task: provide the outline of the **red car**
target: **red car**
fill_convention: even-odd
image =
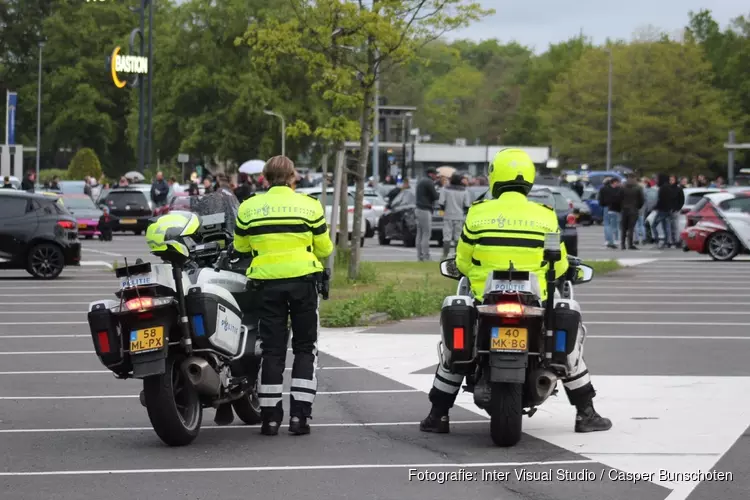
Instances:
[[[722,192],[707,194],[686,215],[686,228],[681,234],[681,238],[685,246],[685,251],[693,251],[703,254],[708,254],[716,261],[730,261],[739,254],[750,253],[750,188],[748,191]]]
[[[154,211],[154,216],[156,217],[167,214],[173,210],[178,211],[191,211],[191,207],[194,202],[191,198],[196,200],[200,198],[200,195],[191,197],[185,192],[175,193],[175,194],[168,204],[157,208]]]

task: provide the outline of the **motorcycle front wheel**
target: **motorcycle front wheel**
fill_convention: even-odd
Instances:
[[[145,404],[150,421],[155,432],[164,443],[170,446],[184,446],[189,444],[198,436],[202,420],[202,406],[197,393],[189,383],[180,369],[183,358],[176,356],[169,356],[166,361],[166,369],[164,374],[144,378],[144,394]]]
[[[490,427],[491,437],[495,445],[502,447],[512,447],[520,441],[522,432],[523,403],[522,401],[523,385],[511,383],[493,383],[491,387],[490,416],[491,416]]]

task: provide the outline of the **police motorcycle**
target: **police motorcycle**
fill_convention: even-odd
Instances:
[[[251,425],[260,423],[260,406],[257,392],[260,352],[256,318],[242,316],[252,293],[247,291],[245,271],[249,265],[231,256],[231,238],[223,213],[203,216],[188,212],[174,211],[157,219],[148,227],[147,240],[152,254],[163,260],[158,264],[138,262],[116,269],[115,273],[121,282],[121,289],[115,293],[117,300],[100,300],[90,303],[88,321],[96,353],[102,363],[119,379],[143,379],[141,403],[146,409],[154,431],[164,443],[170,446],[188,445],[198,436],[204,409],[230,403],[238,417],[245,423]]]
[[[577,351],[576,365],[581,359],[586,330],[582,323],[580,305],[574,300],[573,285],[589,282],[593,277],[593,269],[573,256],[568,256],[569,270],[559,283],[555,278],[554,263],[561,260],[559,234],[551,233],[545,236],[544,261],[546,268],[547,296],[542,298],[537,274],[514,269],[511,261],[508,268],[488,272],[482,303],[476,303],[471,293],[468,279],[460,274],[453,258],[440,262],[441,275],[459,280],[456,295],[445,297],[441,312],[441,340],[438,345],[438,354],[441,365],[451,372],[464,375],[466,379],[465,391],[473,393],[474,403],[490,415],[490,433],[494,444],[503,447],[515,446],[522,436],[522,415],[533,416],[539,406],[556,392],[557,381],[566,377],[576,367],[568,365],[568,355]]]

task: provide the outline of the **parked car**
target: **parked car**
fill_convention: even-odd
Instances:
[[[583,202],[587,205],[591,214],[592,221],[597,224],[603,224],[603,207],[599,204],[598,197],[598,191],[590,187],[584,189],[583,195],[581,198]]]
[[[118,187],[111,190],[103,200],[102,203],[108,207],[112,218],[112,231],[126,232],[133,231],[136,235],[140,235],[148,226],[153,213],[146,195],[139,189],[128,187]]]
[[[700,200],[707,194],[721,192],[721,188],[708,188],[703,187],[699,188],[684,188],[683,191],[685,200],[682,209],[678,215],[677,226],[677,233],[681,234],[686,227],[687,215]]]
[[[577,223],[587,226],[594,224],[590,208],[589,207],[574,190],[566,186],[542,186],[553,193],[558,193],[564,197],[567,201],[569,210],[576,216]]]
[[[561,231],[561,241],[565,244],[566,250],[570,255],[578,256],[578,240],[577,219],[567,199],[559,192],[551,191],[555,187],[545,186],[541,186],[532,190],[527,198],[531,201],[545,205],[554,209],[556,213]]]
[[[80,266],[81,246],[78,236],[76,219],[52,197],[8,189],[0,190],[0,269],[22,269],[39,279],[56,279],[66,266]]]
[[[366,222],[365,238],[369,238],[373,237],[377,226],[377,220],[380,216],[376,215],[374,200],[382,199],[374,189],[366,188],[365,187],[363,205],[363,216]],[[351,186],[347,188],[350,195],[355,196],[356,194],[356,186]],[[385,207],[386,201],[382,200],[382,207],[379,211],[381,214]],[[354,210],[354,206],[352,205],[350,212],[351,214]]]
[[[368,221],[372,230],[372,236],[374,236],[374,232],[378,227],[379,220],[385,210],[387,203],[383,196],[381,196],[375,189],[365,189],[364,195],[365,201],[371,205],[371,212],[369,215]]]
[[[355,198],[353,193],[347,191],[348,199],[348,211],[350,215],[347,218],[347,224],[348,238],[351,240],[353,233],[353,215]],[[330,225],[332,213],[334,193],[334,188],[327,188],[324,210],[327,223]],[[317,188],[297,188],[295,192],[306,194],[314,197],[320,201],[323,190],[318,186]],[[367,222],[364,215],[361,222],[361,233],[363,236],[360,240],[360,247],[364,246],[365,237],[367,230]],[[340,219],[338,222],[340,228]]]
[[[99,220],[103,212],[93,201],[88,195],[82,194],[63,194],[59,199],[68,212],[76,218],[79,236],[89,239],[102,236],[98,229]]]
[[[702,197],[686,215],[686,227],[680,235],[683,242],[685,251],[693,251],[703,254],[708,254],[713,259],[719,261],[729,261],[733,259],[739,254],[750,253],[750,187],[743,191],[709,193]]]
[[[167,214],[172,211],[191,211],[195,201],[199,200],[202,196],[200,195],[189,196],[187,192],[177,192],[170,200],[168,204],[158,207],[154,211],[154,216],[156,217]]]
[[[379,221],[378,228],[378,239],[380,245],[389,245],[392,240],[401,240],[406,247],[415,247],[417,230],[415,205],[403,205],[391,208],[387,205]],[[444,212],[439,207],[436,201],[433,211],[431,225],[431,233],[430,240],[438,242],[438,246],[442,246],[443,242],[443,220]],[[416,188],[410,188],[410,189],[416,197]]]

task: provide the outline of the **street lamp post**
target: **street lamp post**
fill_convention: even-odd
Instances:
[[[374,91],[374,100],[373,111],[374,115],[373,132],[373,156],[372,160],[373,176],[376,183],[380,183],[379,164],[379,125],[380,121],[379,117],[380,113],[379,99],[380,89],[379,65],[376,61],[375,68]],[[380,55],[379,51],[375,48],[375,55],[376,59],[379,59]]]
[[[281,121],[281,142],[282,156],[286,156],[285,151],[285,120],[283,115],[269,110],[264,110],[264,113],[268,115],[278,117]]]
[[[407,175],[406,152],[406,145],[407,141],[408,133],[407,121],[407,119],[410,126],[412,115],[411,111],[404,114],[402,121],[402,142],[403,140],[402,149],[402,173],[405,177]]]
[[[42,101],[41,103],[42,95],[42,58],[44,42],[39,42],[38,72],[38,82],[37,105],[37,126],[36,149],[36,178],[38,183],[40,170],[41,132],[41,111]]]
[[[611,147],[612,125],[612,79],[613,75],[612,58],[612,49],[607,49],[609,56],[608,90],[607,115],[607,133],[606,156],[606,171],[611,171]]]

